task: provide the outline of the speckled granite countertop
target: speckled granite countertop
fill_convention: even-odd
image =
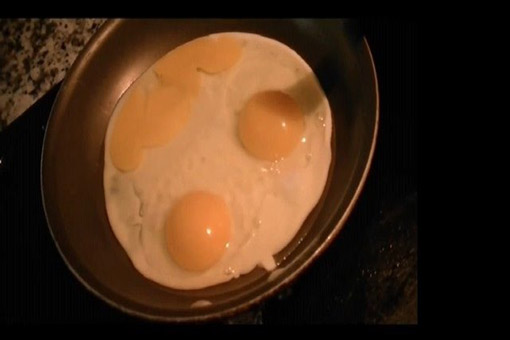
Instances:
[[[54,85],[62,80],[79,53],[93,34],[105,20],[100,19],[0,19],[0,131],[19,116]]]

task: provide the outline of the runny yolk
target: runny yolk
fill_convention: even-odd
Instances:
[[[201,83],[199,70],[209,73],[218,73],[226,70],[234,65],[241,57],[242,48],[235,39],[228,37],[220,37],[216,39],[209,37],[204,37],[180,46],[156,62],[153,69],[159,80],[160,86],[146,94],[138,84],[124,104],[113,129],[110,153],[113,164],[118,169],[125,172],[135,170],[141,162],[143,154],[143,148],[160,146],[169,142],[182,128],[188,120],[192,109],[192,104],[198,95]]]
[[[167,143],[181,130],[188,120],[191,113],[191,97],[179,89],[174,87],[160,87],[147,94],[146,109],[146,115],[150,115],[150,118],[144,120],[143,129],[139,131],[143,139],[143,147],[155,147]]]
[[[287,156],[292,152],[299,142],[304,131],[304,117],[297,103],[288,95],[279,91],[265,91],[253,95],[246,103],[240,114],[238,126],[239,136],[244,147],[250,154],[260,159],[273,161],[278,160]]]
[[[139,132],[143,117],[140,113],[144,113],[145,99],[144,94],[140,87],[136,87],[127,99],[115,123],[114,129],[111,137],[110,154],[113,163],[119,170],[126,171],[134,170],[141,161],[142,157],[142,153]]]
[[[185,195],[178,200],[172,208],[166,220],[166,234],[167,248],[173,260],[183,269],[191,271],[204,271],[219,261],[227,247],[230,239],[231,231],[229,211],[226,204],[222,198],[214,194],[203,191],[195,191]]]

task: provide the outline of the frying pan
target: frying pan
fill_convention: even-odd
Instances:
[[[246,309],[270,296],[293,280],[319,256],[341,230],[359,195],[368,173],[375,145],[378,122],[378,91],[374,65],[366,39],[352,30],[349,20],[190,20],[113,20],[106,22],[89,42],[69,71],[60,89],[49,118],[42,150],[41,179],[43,202],[49,230],[66,265],[85,287],[107,303],[127,313],[148,319],[178,322],[187,321],[202,321],[228,316]],[[328,98],[333,115],[332,161],[325,190],[320,200],[290,244],[275,256],[279,268],[270,273],[258,268],[246,275],[226,283],[204,289],[187,291],[167,288],[145,278],[136,270],[112,232],[106,213],[103,186],[104,144],[107,125],[116,103],[133,82],[152,64],[171,49],[195,38],[214,33],[233,31],[255,33],[275,39],[294,49],[314,70]],[[198,307],[196,301],[208,300],[210,305]]]

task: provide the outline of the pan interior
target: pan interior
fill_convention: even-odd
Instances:
[[[145,317],[176,321],[201,319],[227,314],[248,306],[295,277],[340,229],[362,184],[371,158],[377,123],[377,99],[375,73],[368,47],[364,39],[350,35],[342,20],[117,20],[105,23],[74,64],[61,88],[50,117],[44,143],[41,173],[43,200],[50,230],[61,254],[72,271],[89,289],[108,302],[125,311]],[[260,269],[223,284],[195,291],[180,291],[161,286],[145,278],[136,270],[111,230],[106,213],[103,188],[104,140],[109,119],[118,100],[134,81],[152,64],[171,49],[195,38],[213,33],[234,31],[260,34],[280,41],[295,50],[314,70],[328,98],[333,116],[332,160],[326,188],[318,204],[290,244],[276,256],[279,268],[270,274]],[[209,307],[190,308],[198,299],[213,302]]]

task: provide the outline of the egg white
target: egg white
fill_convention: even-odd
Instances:
[[[214,75],[202,73],[202,85],[188,122],[172,141],[161,147],[145,149],[143,161],[135,171],[125,173],[116,169],[111,160],[109,150],[112,130],[121,107],[136,85],[149,90],[159,83],[150,67],[130,88],[116,106],[107,130],[105,145],[104,189],[108,216],[113,232],[139,272],[149,279],[166,286],[179,289],[197,289],[221,283],[249,272],[258,265],[272,271],[276,266],[273,256],[291,241],[310,212],[317,203],[324,189],[331,160],[331,111],[327,100],[312,70],[300,56],[284,44],[262,36],[244,33],[220,33],[231,35],[240,41],[244,52],[238,63],[227,71]],[[172,206],[179,197],[193,190],[204,190],[221,196],[229,208],[232,224],[232,238],[221,260],[205,272],[190,272],[182,269],[173,262],[166,248],[164,222]],[[303,140],[287,158],[278,162],[263,161],[252,156],[244,149],[238,137],[237,125],[239,112],[248,98],[258,91],[279,90],[293,96],[305,114],[305,129]]]

